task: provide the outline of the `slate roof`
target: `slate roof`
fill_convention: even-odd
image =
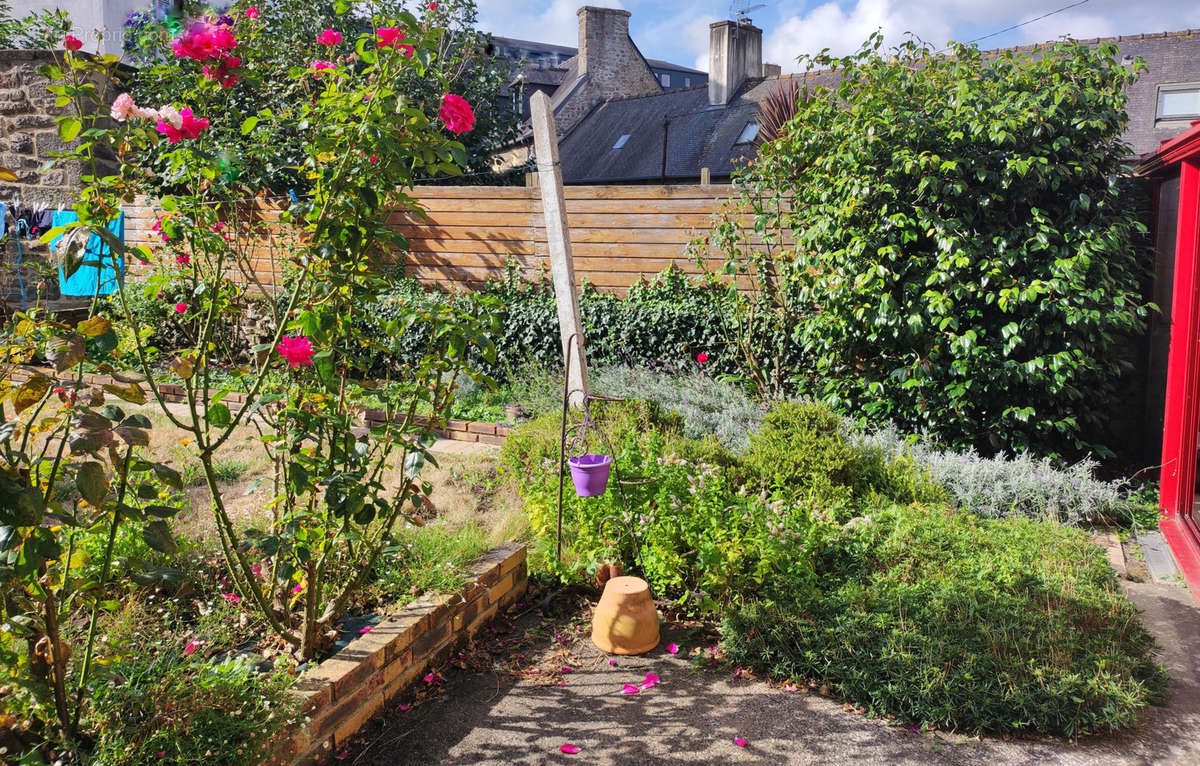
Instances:
[[[754,118],[758,105],[783,78],[755,79],[745,84],[735,99],[726,107],[709,107],[706,86],[681,89],[645,97],[611,101],[598,105],[559,141],[564,182],[576,184],[649,181],[656,180],[679,181],[699,179],[700,169],[708,166],[713,179],[728,177],[736,164],[754,155],[755,145],[735,143],[747,123]],[[1139,80],[1127,89],[1129,122],[1124,138],[1135,156],[1155,151],[1160,143],[1187,129],[1189,120],[1156,120],[1159,85],[1170,83],[1200,83],[1200,29],[1080,40],[1088,45],[1111,41],[1121,49],[1118,57],[1127,61],[1141,56],[1147,64]],[[835,72],[821,72],[808,75],[808,85],[832,87],[838,80]],[[668,120],[665,173],[663,163],[663,118]],[[1044,48],[1047,43],[1016,48],[1024,53]],[[621,135],[631,136],[620,150],[612,148]]]
[[[700,168],[708,167],[713,178],[728,177],[737,164],[754,155],[756,148],[753,143],[736,143],[748,123],[755,120],[759,103],[787,77],[749,80],[732,101],[724,107],[708,105],[708,86],[684,88],[644,97],[608,101],[598,105],[559,141],[560,161],[565,184],[630,182],[658,180],[680,181],[700,178]],[[837,81],[833,73],[825,72],[808,78],[809,87],[829,86]],[[664,118],[668,119],[665,172],[663,160]],[[620,149],[612,148],[623,134],[631,136]]]

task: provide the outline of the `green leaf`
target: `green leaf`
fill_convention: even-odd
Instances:
[[[182,478],[179,472],[172,468],[161,463],[156,463],[152,466],[157,479],[173,489],[179,490],[183,490]]]
[[[100,462],[89,461],[80,465],[76,475],[76,485],[82,497],[91,505],[95,507],[101,507],[107,495],[110,487],[104,466]]]
[[[71,116],[59,118],[58,126],[60,139],[65,143],[69,143],[75,140],[81,131],[83,126],[82,121],[77,117]]]
[[[142,533],[143,540],[153,549],[159,552],[170,555],[177,552],[177,546],[165,521],[159,520],[154,520],[143,526]]]
[[[233,421],[229,407],[222,403],[217,403],[209,406],[206,415],[206,419],[209,424],[218,428],[223,428],[229,425]]]
[[[244,120],[241,125],[241,135],[247,135],[254,130],[259,121],[259,116],[251,116]]]

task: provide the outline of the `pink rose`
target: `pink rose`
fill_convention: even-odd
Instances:
[[[706,364],[709,358],[706,352],[701,352],[696,356],[696,360],[700,365]]]
[[[306,365],[313,366],[312,358],[314,353],[314,348],[311,342],[306,336],[286,336],[282,338],[276,349],[282,359],[287,362],[290,369]]]
[[[323,71],[332,70],[336,69],[336,65],[330,61],[320,60],[312,61],[311,67],[314,71],[314,77],[320,77]]]
[[[133,99],[128,93],[121,93],[114,101],[110,113],[112,118],[119,122],[123,122],[133,117],[138,116],[140,111]]]
[[[426,6],[428,10],[432,12],[437,10],[438,6],[437,2],[429,2]]]
[[[65,36],[62,45],[67,50],[73,51],[78,51],[83,47],[83,42],[79,39],[69,34]]]
[[[255,6],[249,6],[245,11],[245,16],[250,19],[257,19],[259,16],[259,9]]]
[[[398,27],[385,27],[377,30],[377,48],[390,48],[401,50],[404,56],[411,58],[414,53],[414,47],[400,42],[406,38],[405,34]]]
[[[457,135],[473,130],[475,119],[473,111],[469,103],[459,95],[453,94],[444,94],[439,112],[439,116],[446,128]]]
[[[341,33],[331,28],[327,28],[317,36],[316,41],[327,46],[333,46],[343,41],[343,37]]]
[[[164,114],[156,126],[156,131],[168,137],[169,143],[178,143],[182,138],[193,139],[197,138],[201,132],[209,127],[209,121],[205,118],[195,118],[190,108],[186,107],[178,111],[179,120],[176,125],[170,116]]]
[[[175,312],[178,314],[182,314],[186,312],[188,308],[188,304],[184,302],[180,302],[175,305]]]
[[[224,87],[230,87],[238,81],[236,70],[242,63],[241,58],[236,56],[223,56],[216,66],[205,65],[201,68],[207,78],[217,81]]]

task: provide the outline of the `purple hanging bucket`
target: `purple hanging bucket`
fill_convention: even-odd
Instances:
[[[613,459],[608,455],[586,454],[575,457],[570,457],[567,462],[570,469],[573,482],[578,496],[583,497],[599,496],[605,493]]]

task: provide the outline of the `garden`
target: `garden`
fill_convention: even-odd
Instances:
[[[220,15],[198,7],[162,26],[139,20],[140,67],[132,76],[114,56],[84,56],[74,36],[44,73],[62,111],[58,163],[85,168],[73,218],[45,233],[65,273],[94,274],[86,316],[69,321],[36,305],[6,319],[0,338],[0,574],[5,592],[0,630],[0,753],[17,764],[253,763],[271,760],[280,740],[306,722],[293,688],[323,661],[417,598],[470,586],[470,565],[500,541],[524,542],[538,592],[587,594],[617,568],[646,579],[663,615],[712,633],[722,662],[786,685],[814,684],[870,715],[925,729],[1070,738],[1130,731],[1169,696],[1154,642],[1090,533],[1153,525],[1157,510],[1121,472],[1113,414],[1125,403],[1137,336],[1154,307],[1144,300],[1138,192],[1121,174],[1124,87],[1137,75],[1105,49],[1064,43],[1037,59],[959,47],[947,58],[913,42],[884,57],[876,36],[856,56],[808,62],[843,73],[834,98],[806,95],[783,130],[739,176],[733,199],[694,248],[723,254],[725,270],[695,278],[671,269],[617,296],[585,287],[580,297],[593,393],[583,412],[563,408],[561,350],[553,290],[513,274],[477,293],[432,293],[403,275],[404,241],[386,223],[397,210],[419,214],[414,184],[475,173],[488,145],[511,130],[475,88],[471,3],[381,4],[370,14],[344,0],[303,21],[285,3],[238,2]],[[565,415],[576,451],[608,454],[615,468],[602,495],[561,494]],[[441,428],[453,419],[505,423],[510,429],[500,450],[452,456],[434,449]],[[156,210],[156,246],[128,245],[109,226],[134,201]],[[281,269],[277,284],[261,279],[264,241]]]

